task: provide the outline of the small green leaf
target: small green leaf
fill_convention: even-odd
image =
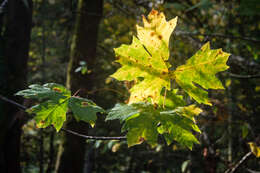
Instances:
[[[97,118],[96,113],[99,112],[104,112],[104,111],[101,107],[97,106],[90,100],[84,98],[76,97],[71,97],[69,100],[69,107],[73,113],[73,115],[75,118],[75,119],[79,121],[80,120],[90,123],[92,127],[95,125],[95,122]]]
[[[242,133],[242,137],[243,139],[246,138],[249,132],[249,124],[248,123],[244,123],[241,127]]]
[[[215,76],[217,72],[223,71],[229,68],[226,63],[230,54],[224,52],[220,49],[212,50],[209,43],[206,43],[199,51],[188,60],[186,64],[178,67],[174,73],[176,81],[179,85],[183,89],[193,98],[199,103],[202,103],[210,105],[212,104],[208,100],[208,94],[207,89],[225,89],[222,85],[220,80]],[[197,87],[194,83],[197,84],[204,88]]]
[[[66,119],[66,114],[69,108],[72,110],[74,117],[78,120],[82,120],[89,123],[94,126],[96,118],[96,112],[105,112],[102,108],[96,105],[93,101],[86,99],[78,97],[71,97],[71,92],[61,85],[53,83],[48,83],[43,85],[34,84],[29,86],[29,89],[20,91],[15,95],[25,96],[23,97],[28,98],[37,99],[43,102],[28,109],[27,108],[27,112],[31,114],[37,114],[34,118],[36,121],[37,127],[42,128],[52,125],[59,131],[63,124]]]
[[[40,104],[34,106],[28,109],[27,112],[31,114],[36,114],[36,116],[34,118],[36,122],[37,127],[40,128],[44,128],[50,125],[53,125],[56,129],[58,131],[60,130],[63,124],[66,119],[66,113],[68,109],[68,99],[60,99],[59,102],[53,101],[54,100],[49,100]]]
[[[23,90],[16,93],[16,95],[24,96],[26,98],[38,99],[40,100],[44,99],[47,100],[43,102],[28,109],[27,110],[28,113],[37,115],[34,118],[36,122],[37,127],[40,128],[44,128],[50,125],[53,125],[56,129],[58,132],[66,119],[66,113],[68,109],[68,100],[70,97],[71,92],[64,87],[64,86],[54,83],[48,83],[43,85],[34,84],[29,86],[29,89]]]

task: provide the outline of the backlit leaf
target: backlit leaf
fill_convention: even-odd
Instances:
[[[200,50],[187,61],[185,65],[179,66],[174,73],[175,74],[175,78],[178,84],[193,98],[199,103],[202,103],[210,105],[212,104],[208,100],[208,94],[207,89],[224,89],[220,80],[215,76],[217,72],[223,71],[229,68],[226,63],[230,54],[224,52],[220,49],[216,49],[214,50],[210,49],[210,44],[206,43]],[[197,84],[201,87],[195,85]]]
[[[253,142],[249,142],[248,144],[249,144],[251,152],[258,158],[259,156],[260,158],[260,147],[258,146]]]
[[[197,116],[201,111],[201,110],[193,105],[186,107],[179,107],[173,110],[165,111],[155,108],[152,104],[148,103],[134,103],[136,104],[127,105],[119,104],[109,112],[109,116],[107,120],[119,119],[121,122],[125,122],[122,128],[122,132],[127,131],[127,141],[129,147],[135,145],[143,143],[145,141],[153,147],[157,145],[157,139],[159,134],[163,135],[167,143],[170,144],[174,141],[176,141],[192,150],[193,143],[199,143],[195,136],[193,135],[191,129],[197,132],[201,132],[200,131],[197,125],[193,116]],[[189,116],[185,115],[189,112]]]
[[[148,16],[147,20],[144,16],[143,19],[144,26],[137,26],[137,37],[139,38],[133,37],[132,45],[123,45],[115,49],[115,53],[118,58],[117,62],[118,62],[123,66],[111,76],[119,80],[126,80],[130,81],[134,80],[137,82],[130,90],[131,94],[130,96],[129,103],[132,103],[146,100],[148,98],[152,99],[153,103],[158,103],[161,91],[163,87],[169,90],[170,88],[170,79],[168,75],[168,68],[171,66],[166,62],[169,57],[169,48],[168,50],[170,36],[176,25],[177,18],[171,20],[167,22],[163,13],[159,13],[153,9]],[[137,80],[141,78],[144,80]]]
[[[92,127],[93,127],[97,118],[96,113],[99,112],[104,112],[104,110],[100,107],[96,105],[90,100],[84,98],[76,97],[71,97],[69,100],[69,108],[72,110],[74,118],[79,121],[80,120],[90,123]]]
[[[69,109],[71,109],[75,118],[75,119],[84,121],[90,123],[93,127],[97,118],[96,115],[97,112],[105,112],[102,108],[96,105],[93,101],[86,99],[78,97],[71,96],[71,92],[61,85],[53,83],[49,83],[42,85],[35,84],[29,86],[29,89],[19,91],[16,95],[24,96],[26,98],[37,99],[41,101],[41,103],[32,107],[26,110],[28,113],[37,115],[34,118],[36,122],[37,128],[44,128],[48,126],[53,125],[58,132],[62,126],[66,119],[66,114]]]
[[[28,113],[32,114],[36,114],[36,116],[34,118],[36,122],[36,126],[39,128],[44,128],[48,126],[53,125],[56,129],[58,131],[60,130],[62,126],[66,119],[66,115],[68,108],[68,99],[60,99],[59,102],[53,101],[54,100],[49,100],[40,104],[34,106],[27,110]]]

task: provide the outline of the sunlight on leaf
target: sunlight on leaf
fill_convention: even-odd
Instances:
[[[133,40],[131,45],[123,45],[115,49],[115,53],[118,58],[117,62],[118,62],[123,66],[116,72],[111,76],[119,80],[126,80],[130,81],[135,80],[136,84],[130,89],[131,95],[128,103],[132,103],[146,100],[147,98],[151,98],[154,103],[158,103],[161,91],[164,86],[169,90],[170,88],[170,79],[168,75],[168,68],[171,66],[166,62],[169,57],[169,39],[171,34],[175,27],[177,22],[177,18],[171,20],[167,22],[163,13],[160,13],[154,10],[152,10],[148,16],[147,20],[143,15],[143,20],[144,26],[142,27],[137,25],[137,39],[134,35]],[[144,80],[137,80],[141,77]]]
[[[58,132],[63,125],[66,119],[66,114],[70,108],[75,119],[79,121],[84,121],[88,123],[93,127],[97,118],[96,113],[105,111],[102,108],[96,105],[93,101],[86,99],[78,97],[71,96],[71,92],[61,85],[53,83],[48,83],[40,86],[39,84],[30,85],[28,89],[17,92],[16,95],[22,96],[26,98],[35,99],[42,101],[40,104],[33,106],[27,110],[28,113],[37,115],[34,118],[36,122],[36,126],[39,128],[45,128],[51,125],[53,125]]]
[[[251,152],[258,158],[259,156],[260,158],[260,147],[258,146],[253,142],[249,142],[248,144],[249,144]]]
[[[229,68],[226,63],[230,54],[224,52],[220,49],[216,49],[214,50],[210,49],[210,44],[206,43],[200,50],[187,61],[185,65],[179,66],[174,73],[176,81],[179,85],[185,91],[193,98],[199,103],[202,103],[206,104],[211,105],[208,99],[208,94],[207,89],[224,89],[220,80],[215,76],[217,72],[223,71]],[[195,83],[201,86],[200,88],[193,83]]]

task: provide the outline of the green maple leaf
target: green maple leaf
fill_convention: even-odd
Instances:
[[[81,120],[91,124],[93,127],[97,118],[96,115],[97,112],[104,112],[104,110],[96,105],[93,101],[79,97],[71,96],[71,92],[61,85],[53,83],[48,83],[41,86],[37,84],[30,85],[28,89],[17,92],[16,95],[22,96],[26,98],[37,99],[41,101],[40,103],[26,110],[28,113],[37,115],[34,118],[36,122],[36,126],[39,128],[44,128],[53,125],[58,132],[60,130],[66,120],[66,115],[69,109],[71,110],[76,120]]]
[[[97,106],[94,102],[88,99],[77,97],[71,97],[69,100],[69,108],[71,109],[76,120],[82,120],[89,123],[93,127],[97,118],[96,113],[100,112],[104,112],[104,111],[101,107]]]
[[[224,52],[220,49],[212,50],[209,43],[206,43],[200,50],[187,61],[185,65],[179,66],[174,73],[176,82],[193,98],[199,103],[202,103],[210,105],[212,104],[208,100],[208,92],[203,89],[207,89],[224,89],[221,82],[215,75],[217,73],[225,70],[229,68],[226,63],[230,54]],[[203,88],[198,87],[193,83],[199,84]]]
[[[118,119],[122,122],[124,122],[124,124],[122,128],[122,132],[128,131],[127,132],[127,142],[129,147],[134,145],[139,144],[145,141],[147,141],[151,146],[155,146],[157,142],[157,137],[159,133],[157,131],[157,127],[158,121],[156,116],[155,115],[160,113],[150,104],[148,103],[138,102],[140,103],[127,104],[129,105],[123,104],[117,104],[114,108],[110,110],[106,119],[106,121],[109,120]]]
[[[173,110],[164,111],[161,109],[156,109],[152,104],[148,103],[141,103],[136,103],[127,105],[121,104],[117,104],[109,113],[106,119],[107,120],[119,119],[121,122],[125,122],[122,128],[122,132],[127,131],[127,141],[129,147],[135,145],[142,143],[145,141],[152,146],[156,146],[157,142],[158,135],[161,134],[163,135],[167,143],[168,144],[172,143],[174,140],[185,146],[192,149],[193,143],[199,143],[195,136],[192,134],[191,130],[193,130],[200,133],[200,130],[196,124],[194,117],[201,113],[201,109],[198,108],[193,105],[188,106],[184,107],[178,107]]]
[[[149,114],[146,112],[142,112],[139,116],[131,118],[132,119],[127,120],[123,126],[122,131],[122,132],[127,131],[127,142],[129,147],[134,145],[143,143],[145,141],[153,147],[156,146],[157,142],[158,135],[157,126],[159,122],[158,121],[154,113],[153,114]]]
[[[56,129],[58,131],[60,130],[63,124],[66,120],[66,115],[68,108],[68,99],[61,99],[57,102],[52,100],[49,100],[40,104],[34,106],[28,109],[27,112],[31,114],[36,114],[36,116],[34,118],[36,122],[36,126],[39,128],[43,128],[53,125]]]
[[[169,40],[170,36],[175,27],[177,22],[177,18],[171,20],[167,22],[163,13],[159,13],[153,9],[148,16],[148,21],[143,16],[144,27],[138,26],[137,24],[137,37],[139,38],[133,37],[132,45],[122,45],[121,47],[114,49],[115,53],[118,58],[117,62],[118,62],[123,66],[111,76],[119,80],[127,80],[129,81],[136,80],[137,84],[132,87],[130,91],[131,93],[129,103],[143,101],[148,98],[151,98],[154,103],[158,103],[158,102],[162,88],[170,89],[170,79],[168,75],[168,69],[170,66],[167,62],[169,55],[169,48],[168,50]],[[143,78],[143,80],[138,80],[139,78]]]

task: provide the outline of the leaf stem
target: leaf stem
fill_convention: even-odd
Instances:
[[[249,152],[243,156],[241,160],[238,161],[238,162],[234,167],[229,169],[224,172],[227,173],[234,173],[239,166],[250,156],[251,156],[252,152],[251,151]]]
[[[167,93],[167,89],[165,88],[164,96],[163,105],[163,109],[165,109],[165,102]]]
[[[76,96],[81,90],[82,89],[78,89],[73,95],[74,96]]]

